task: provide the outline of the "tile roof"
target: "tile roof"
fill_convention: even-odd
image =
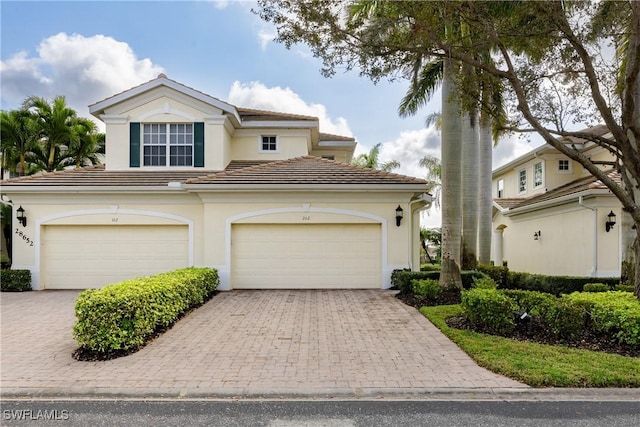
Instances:
[[[580,130],[578,132],[594,136],[595,137],[600,137],[609,133],[609,128],[605,125],[596,125],[591,127]],[[559,139],[565,143],[576,144],[586,144],[590,140],[574,136],[566,136]]]
[[[319,135],[319,141],[345,141],[350,142],[355,141],[355,138],[331,134],[324,133],[320,132]]]
[[[392,173],[358,167],[347,164],[310,156],[304,156],[291,159],[268,163],[235,170],[229,170],[187,180],[187,184],[320,184],[418,184],[427,185],[425,180]]]
[[[13,178],[2,181],[2,188],[31,187],[39,186],[54,187],[76,186],[111,187],[167,186],[169,182],[178,182],[192,184],[354,184],[426,184],[424,180],[397,174],[361,168],[342,163],[309,156],[279,161],[232,161],[224,171],[217,171],[196,169],[190,170],[173,170],[169,169],[155,170],[129,170],[111,171],[100,165]]]
[[[284,121],[295,120],[318,121],[317,117],[293,114],[246,108],[235,107],[243,121]]]
[[[188,179],[202,175],[208,175],[216,171],[192,170],[141,170],[111,171],[105,170],[104,165],[100,165],[39,174],[13,178],[2,181],[2,187],[29,186],[167,186],[169,182],[183,182]]]
[[[589,190],[606,190],[608,189],[600,180],[590,174],[589,176],[583,177],[544,193],[526,199],[520,203],[514,206],[511,206],[510,209],[525,207],[538,203],[555,199],[565,196],[578,193]],[[612,170],[606,172],[610,178],[619,183],[621,182],[621,176],[619,172]]]
[[[492,200],[502,208],[505,209],[509,209],[514,207],[520,204],[524,201],[528,199],[525,198],[496,198]]]

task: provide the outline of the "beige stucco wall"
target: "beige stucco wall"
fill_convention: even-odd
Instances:
[[[352,157],[348,152],[344,151],[336,150],[323,149],[321,150],[312,150],[310,153],[311,156],[320,157],[326,157],[333,156],[336,162],[349,163]]]
[[[413,193],[358,194],[350,193],[254,193],[204,194],[199,195],[180,192],[174,194],[99,194],[95,195],[15,194],[11,196],[16,206],[22,205],[29,222],[26,228],[18,227],[27,240],[14,235],[14,249],[13,268],[32,270],[34,287],[39,289],[41,264],[39,248],[42,226],[59,224],[76,225],[137,225],[186,224],[190,226],[193,265],[211,266],[219,269],[222,280],[221,289],[229,289],[231,223],[282,223],[293,224],[376,223],[382,226],[382,287],[388,287],[391,271],[396,268],[419,267],[419,223],[417,213],[409,214],[416,206],[410,207],[407,202]],[[405,216],[400,227],[395,225],[395,209],[399,205],[404,209]]]
[[[283,129],[273,129],[266,128],[262,129],[241,129],[234,132],[231,144],[231,158],[234,160],[264,160],[269,161],[280,160],[304,156],[308,154],[308,147],[311,136],[309,130]],[[277,146],[277,151],[273,152],[261,152],[262,135],[269,136],[276,136]]]
[[[229,131],[225,127],[221,110],[166,87],[160,87],[110,107],[106,110],[103,119],[106,125],[106,165],[109,170],[124,170],[129,169],[129,127],[131,122],[152,123],[180,123],[205,122],[205,168],[211,170],[222,170],[229,155],[224,151],[228,146]]]
[[[153,123],[172,123],[205,122],[205,170],[223,170],[231,160],[279,160],[308,155],[311,137],[311,129],[276,129],[270,128],[234,129],[229,120],[221,115],[222,111],[192,99],[166,88],[157,88],[150,94],[114,106],[108,109],[103,119],[106,124],[107,141],[106,146],[106,165],[109,170],[129,170],[129,154],[130,122]],[[261,152],[261,135],[273,135],[277,137],[278,148],[277,152]],[[346,153],[337,151],[335,160],[346,161]],[[187,167],[182,168],[172,167],[172,170],[191,168]],[[142,166],[135,169],[146,169]],[[159,169],[155,167],[148,169]]]
[[[588,172],[578,163],[559,153],[552,152],[543,154],[523,162],[499,173],[494,175],[492,179],[492,193],[494,198],[497,198],[498,180],[504,179],[504,194],[503,198],[527,198],[558,187],[575,180],[588,176]],[[614,160],[610,153],[597,147],[584,153],[594,161],[610,161]],[[539,187],[534,187],[533,183],[534,171],[534,165],[541,162],[543,165],[543,184]],[[527,180],[527,187],[525,192],[519,192],[519,173],[522,169],[526,170]],[[560,159],[569,160],[570,167],[570,171],[558,171],[558,162]]]
[[[116,227],[120,225],[161,225],[166,224],[190,226],[192,237],[192,260],[194,265],[205,265],[202,257],[203,237],[203,207],[197,196],[185,194],[174,197],[159,197],[151,194],[86,196],[74,195],[58,195],[54,194],[44,195],[15,195],[11,198],[17,206],[22,206],[28,219],[27,228],[17,224],[13,231],[20,233],[13,236],[13,269],[30,269],[32,273],[34,288],[39,288],[40,280],[40,237],[43,225],[107,225]],[[82,245],[81,241],[77,244]]]
[[[502,260],[496,258],[500,250],[494,245],[492,252],[492,260],[499,265],[503,260],[507,261],[510,270],[549,275],[589,276],[600,277],[612,277],[620,275],[620,241],[619,226],[609,232],[605,231],[606,216],[612,210],[619,216],[620,209],[611,197],[596,199],[586,199],[583,204],[596,208],[598,213],[580,206],[576,197],[575,203],[535,212],[505,217],[501,214],[497,214],[493,221],[494,230],[502,229]],[[541,232],[539,240],[534,240],[534,232]],[[499,243],[498,232],[494,237],[495,242]]]

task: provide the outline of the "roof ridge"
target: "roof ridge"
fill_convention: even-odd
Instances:
[[[238,107],[228,102],[197,89],[170,78],[164,73],[160,73],[154,78],[146,81],[139,84],[123,90],[119,92],[94,103],[89,104],[89,108],[93,106],[123,94],[129,91],[134,90],[145,85],[157,80],[163,79],[167,80],[184,87],[221,102],[229,105],[234,107],[237,111]]]
[[[91,165],[83,166],[79,168],[74,168],[51,171],[41,171],[28,175],[12,177],[2,180],[2,182],[11,182],[11,183],[43,177],[55,175],[69,174],[82,172],[94,170],[105,170],[105,164],[101,164],[99,165]]]
[[[236,108],[240,115],[242,111],[249,112],[264,113],[281,115],[284,116],[300,118],[307,118],[317,120],[319,120],[319,118],[315,116],[311,116],[292,113],[269,110],[260,109],[244,107],[240,107],[236,106]]]

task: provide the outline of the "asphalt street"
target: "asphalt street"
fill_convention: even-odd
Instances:
[[[58,400],[4,400],[2,404],[2,426],[9,426],[133,426],[213,426],[238,427],[243,426],[294,427],[333,427],[442,426],[503,426],[507,427],[552,426],[607,426],[615,427],[638,426],[640,422],[640,402],[546,401],[370,401],[357,400],[337,401],[292,400],[288,401],[262,400],[76,400],[72,401]]]

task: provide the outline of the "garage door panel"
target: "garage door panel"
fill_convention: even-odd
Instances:
[[[381,233],[379,224],[311,224],[307,225],[287,224],[243,224],[234,226],[232,230],[232,286],[237,289],[246,288],[379,288],[381,284]]]
[[[188,230],[186,226],[126,226],[122,225],[102,226],[67,226],[69,225],[43,226],[41,256],[43,268],[42,274],[43,286],[48,289],[76,289],[95,288],[136,277],[158,273],[188,266]]]

